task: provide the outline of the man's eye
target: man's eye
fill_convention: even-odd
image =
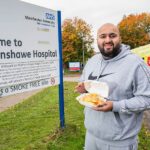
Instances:
[[[118,35],[115,34],[112,34],[108,37],[113,38],[114,38]]]
[[[105,35],[101,35],[100,34],[99,38],[103,39],[107,37]]]

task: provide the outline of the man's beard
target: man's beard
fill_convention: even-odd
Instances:
[[[112,42],[108,44],[111,44],[113,47],[112,51],[108,52],[105,52],[104,45],[103,43],[103,47],[100,47],[98,44],[98,47],[101,53],[104,57],[113,58],[119,54],[121,50],[120,51],[120,46],[121,46],[119,42],[114,48],[114,43]]]

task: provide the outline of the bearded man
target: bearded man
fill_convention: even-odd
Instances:
[[[144,62],[141,58],[134,54],[130,51],[130,47],[121,43],[121,39],[118,27],[110,23],[106,23],[98,29],[97,36],[97,42],[100,53],[95,55],[87,62],[80,80],[81,81],[75,88],[76,91],[80,93],[86,93],[84,85],[84,81],[89,80],[96,80],[101,82],[106,82],[109,87],[109,95],[107,98],[108,100],[101,105],[96,106],[91,108],[85,107],[84,113],[85,115],[85,123],[86,131],[85,146],[85,150],[137,150],[138,148],[137,136],[141,128],[143,112],[145,110],[150,109],[150,69]]]

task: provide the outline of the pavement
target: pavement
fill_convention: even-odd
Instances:
[[[79,75],[72,75],[70,76],[69,74],[68,76],[64,76],[64,81],[74,82],[78,82],[80,77]]]
[[[148,110],[144,112],[144,114],[143,121],[146,126],[149,130],[150,132],[150,110]]]
[[[4,97],[0,98],[0,112],[4,111],[15,105],[20,102],[21,102],[26,99],[42,90],[43,89],[37,89],[39,90],[35,90],[22,93],[17,94]],[[148,128],[150,131],[150,110],[148,110],[144,112],[143,123],[144,121],[144,123]],[[79,75],[72,75],[70,76],[64,76],[64,81],[73,82],[78,82],[80,77]]]
[[[0,98],[0,112],[5,111],[7,109],[8,109],[13,106],[16,105],[16,104],[21,102],[33,95],[37,93],[41,90],[43,89],[37,89],[39,90],[35,90],[21,93],[8,96]]]

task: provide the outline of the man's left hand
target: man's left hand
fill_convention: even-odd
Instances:
[[[107,101],[105,102],[101,105],[97,105],[96,107],[93,107],[91,108],[97,111],[101,111],[105,112],[112,111],[113,107],[113,102],[111,101]]]

